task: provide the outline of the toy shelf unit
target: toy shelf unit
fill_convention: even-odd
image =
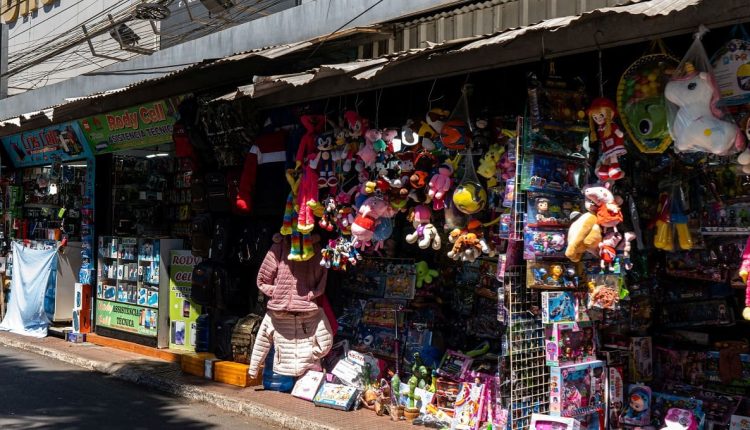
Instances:
[[[100,236],[98,243],[98,253],[96,303],[96,333],[104,336],[113,337],[161,348],[168,348],[169,284],[168,268],[170,250],[182,248],[182,239],[157,239],[130,237]]]
[[[540,292],[526,288],[525,276],[526,266],[511,266],[506,272],[505,279],[506,297],[510,314],[508,330],[508,351],[510,374],[510,392],[509,415],[510,429],[529,429],[531,417],[533,413],[547,413],[549,406],[549,369],[546,364],[544,327],[539,317],[531,311],[540,307]]]

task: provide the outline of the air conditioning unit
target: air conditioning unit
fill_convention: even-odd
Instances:
[[[218,14],[223,12],[229,9],[234,6],[234,2],[231,0],[200,0],[204,7],[206,7],[211,14]]]

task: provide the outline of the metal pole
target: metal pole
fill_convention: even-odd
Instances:
[[[8,65],[8,26],[5,24],[0,24],[0,77],[0,99],[8,98],[8,79],[7,75]]]

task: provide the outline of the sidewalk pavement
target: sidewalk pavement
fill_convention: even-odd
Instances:
[[[12,347],[39,354],[120,379],[192,400],[205,402],[225,410],[261,420],[269,424],[285,429],[326,430],[336,429],[357,430],[381,430],[410,428],[410,424],[392,422],[389,418],[376,416],[374,412],[364,409],[348,412],[318,407],[309,402],[295,398],[288,394],[271,391],[264,391],[260,388],[241,388],[182,373],[178,364],[117,349],[86,343],[72,343],[53,337],[39,339],[26,337],[0,331],[0,345]]]

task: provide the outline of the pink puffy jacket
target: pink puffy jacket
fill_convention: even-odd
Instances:
[[[274,243],[267,254],[260,268],[257,279],[258,288],[270,299],[267,305],[267,309],[277,311],[302,312],[315,311],[319,309],[315,299],[324,293],[327,279],[327,270],[320,265],[317,259],[297,262],[288,260],[290,248],[290,242],[286,238],[278,243]]]

